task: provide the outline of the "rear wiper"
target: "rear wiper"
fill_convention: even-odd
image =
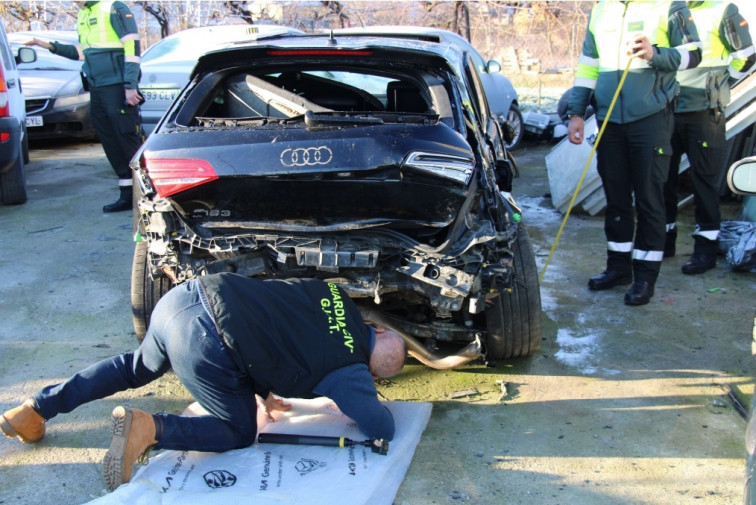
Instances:
[[[383,119],[364,113],[326,112],[314,112],[308,109],[304,115],[305,125],[309,127],[320,126],[340,126],[353,125],[357,126],[366,125],[378,125],[384,123]]]
[[[196,120],[204,127],[227,127],[250,126],[263,126],[269,124],[283,124],[294,123],[303,121],[303,115],[292,118],[266,117],[249,117],[233,118],[211,117],[197,117]]]
[[[355,111],[349,112],[340,111],[320,112],[314,112],[308,109],[304,115],[305,125],[309,127],[326,126],[346,126],[379,125],[389,123],[424,124],[437,124],[440,115],[433,113],[376,111],[362,112]]]

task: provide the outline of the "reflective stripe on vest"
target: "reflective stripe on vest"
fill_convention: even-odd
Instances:
[[[82,50],[93,49],[123,49],[123,44],[112,26],[110,19],[111,10],[114,0],[108,1],[101,1],[87,9],[82,9],[79,13],[77,27]]]

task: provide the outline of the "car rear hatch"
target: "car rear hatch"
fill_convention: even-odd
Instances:
[[[246,231],[345,231],[368,227],[387,226],[433,232],[450,225],[469,196],[474,180],[474,154],[462,134],[449,68],[442,66],[443,59],[420,55],[408,48],[311,51],[295,48],[267,47],[215,53],[201,59],[194,73],[198,75],[157,135],[151,135],[139,161],[158,197],[169,198],[175,210],[200,235],[239,233]],[[254,67],[238,66],[244,61],[255,61]]]

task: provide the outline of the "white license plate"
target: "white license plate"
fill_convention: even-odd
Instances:
[[[180,89],[148,89],[146,90],[141,90],[142,93],[146,101],[173,101],[179,93]]]
[[[43,117],[41,116],[27,116],[25,121],[27,127],[39,127],[43,126]]]

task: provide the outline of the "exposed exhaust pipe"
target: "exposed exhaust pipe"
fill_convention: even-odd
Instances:
[[[414,337],[403,332],[392,323],[379,312],[375,310],[359,306],[359,309],[365,320],[375,323],[376,325],[385,327],[395,332],[401,336],[407,345],[408,353],[413,357],[425,365],[435,369],[446,370],[457,368],[483,356],[483,346],[480,337],[475,340],[456,353],[448,356],[441,356],[431,352],[418,340]]]

